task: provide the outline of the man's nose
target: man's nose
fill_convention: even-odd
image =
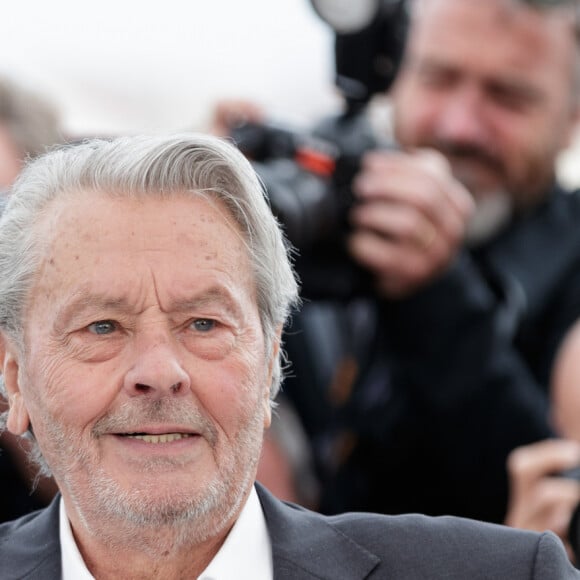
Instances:
[[[437,125],[437,136],[440,141],[462,145],[483,145],[487,144],[489,127],[486,118],[487,112],[485,97],[477,87],[471,86],[457,87],[453,93],[449,95],[440,114]]]
[[[136,342],[135,347],[136,352],[131,367],[125,376],[124,387],[129,396],[147,396],[156,398],[166,396],[182,396],[190,392],[191,382],[189,375],[183,367],[178,355],[178,346],[169,338],[164,337],[142,338]]]

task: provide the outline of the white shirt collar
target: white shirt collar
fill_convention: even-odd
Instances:
[[[254,580],[273,580],[273,566],[271,544],[263,512],[255,488],[253,488],[237,520],[217,554],[197,580],[236,580],[242,577],[250,577]],[[74,539],[64,506],[64,501],[60,499],[60,537],[63,580],[95,580],[85,565]]]
[[[238,580],[242,578],[252,578],[252,580],[273,580],[273,568],[271,544],[264,515],[256,491],[253,487],[251,493],[239,517],[222,546],[203,573],[199,576],[198,580]]]
[[[66,512],[63,499],[61,496],[59,510],[59,529],[61,552],[62,576],[62,580],[94,580],[93,576],[87,569],[73,536],[72,531]]]

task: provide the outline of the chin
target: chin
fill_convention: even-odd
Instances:
[[[217,469],[208,477],[206,469],[198,481],[195,471],[182,474],[169,472],[166,477],[156,469],[151,473],[131,474],[122,480],[100,468],[81,483],[78,477],[67,482],[67,490],[77,512],[87,528],[94,532],[111,527],[111,522],[115,521],[116,539],[122,534],[129,542],[133,537],[137,545],[146,540],[145,536],[158,537],[161,529],[170,534],[175,545],[185,542],[200,542],[216,534],[217,530],[224,529],[239,510],[253,482],[253,477],[249,470],[241,477],[227,469],[225,474]]]

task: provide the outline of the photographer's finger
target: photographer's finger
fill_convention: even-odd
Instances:
[[[524,490],[511,490],[509,507],[505,522],[508,526],[541,531],[547,529],[551,529],[564,537],[573,511],[580,500],[580,485],[577,481],[548,477],[544,477],[535,481],[533,485]]]
[[[388,273],[393,269],[397,262],[397,257],[399,250],[395,241],[382,236],[368,230],[359,230],[350,236],[348,242],[348,248],[353,258],[363,266],[378,274]]]
[[[432,168],[432,164],[425,161],[422,157],[390,152],[381,155],[375,154],[370,157],[371,161],[363,165],[363,170],[358,174],[353,183],[353,191],[356,198],[364,204],[379,201],[409,206],[421,213],[454,244],[463,242],[467,223],[473,212],[473,202],[462,186],[447,174],[440,174]]]
[[[379,235],[390,238],[400,243],[412,243],[423,242],[427,235],[421,237],[420,232],[430,232],[429,237],[436,233],[434,226],[413,208],[406,205],[387,203],[365,203],[354,207],[350,214],[350,221],[354,228],[372,230]]]
[[[356,206],[351,212],[350,217],[351,223],[356,230],[366,230],[388,239],[409,252],[411,260],[424,262],[421,267],[425,282],[432,273],[440,271],[448,265],[456,254],[458,247],[458,240],[451,237],[449,232],[439,230],[437,226],[412,206],[406,205],[386,203],[366,203]],[[422,255],[418,256],[412,255],[418,252]]]
[[[415,151],[414,155],[421,159],[426,168],[432,168],[434,178],[439,179],[442,190],[447,196],[449,201],[464,219],[468,219],[473,213],[475,209],[475,204],[472,196],[464,186],[452,176],[451,166],[446,158],[440,152],[430,149],[424,149]]]
[[[448,161],[437,152],[429,150],[421,150],[413,154],[425,173],[424,178],[427,182],[423,189],[417,189],[417,204],[424,209],[438,227],[438,231],[442,232],[448,239],[450,243],[455,245],[463,242],[465,236],[468,223],[475,211],[475,204],[473,198],[460,182],[452,176]]]
[[[394,240],[386,238],[368,230],[362,230],[353,234],[349,239],[349,249],[353,257],[358,263],[372,272],[377,290],[387,297],[395,298],[404,296],[413,291],[432,277],[437,270],[437,265],[433,258],[423,251],[418,249],[416,245],[402,244]]]
[[[573,511],[580,501],[580,485],[577,481],[562,479],[545,478],[538,485],[534,491],[534,497],[529,500],[541,508],[537,512],[536,528],[539,532],[543,529],[550,529],[563,538],[567,537],[567,532]]]
[[[535,481],[544,476],[557,473],[580,464],[580,445],[576,441],[557,439],[549,439],[529,445],[517,448],[509,455],[507,465],[512,485],[517,488],[524,488],[532,485]]]

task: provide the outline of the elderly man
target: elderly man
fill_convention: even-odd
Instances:
[[[215,138],[186,135],[91,142],[54,152],[32,163],[20,177],[0,223],[0,321],[4,386],[10,404],[6,424],[13,434],[31,436],[38,445],[38,456],[57,481],[61,495],[43,511],[0,526],[0,577],[51,580],[89,578],[387,578],[578,578],[556,537],[452,519],[433,520],[420,516],[345,515],[330,518],[281,503],[254,482],[265,427],[271,422],[270,401],[280,385],[280,331],[298,294],[283,239],[251,168],[235,149]]]

